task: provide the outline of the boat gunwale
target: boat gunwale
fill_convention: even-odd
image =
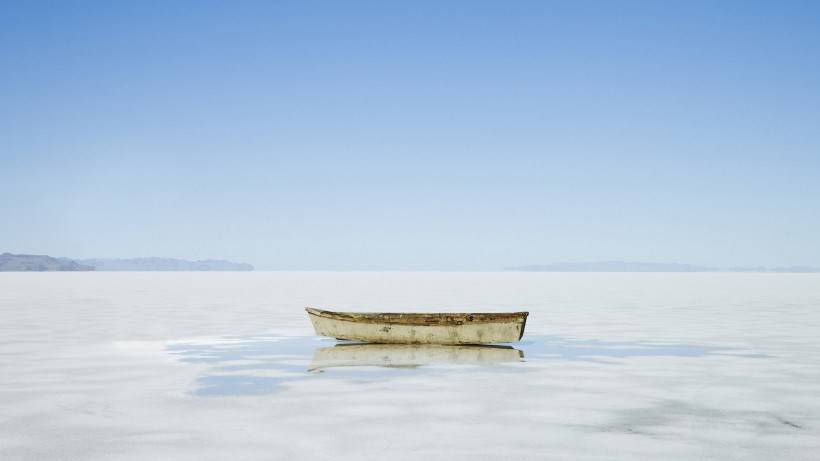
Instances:
[[[401,313],[379,312],[338,312],[306,307],[305,309],[309,315],[340,321],[344,321],[357,323],[426,326],[458,326],[468,324],[501,323],[522,322],[521,335],[522,336],[529,312],[524,311],[520,312],[474,313]]]

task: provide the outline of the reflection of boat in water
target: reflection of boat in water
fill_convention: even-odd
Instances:
[[[510,346],[490,345],[432,345],[410,344],[358,344],[338,344],[333,347],[326,347],[315,350],[309,372],[332,367],[363,366],[399,367],[415,367],[428,364],[440,363],[453,364],[490,364],[521,361],[523,357],[523,352]]]
[[[317,334],[323,336],[374,343],[419,344],[483,344],[513,342],[520,340],[523,335],[528,312],[498,313],[371,313],[335,312],[310,308],[305,308]]]

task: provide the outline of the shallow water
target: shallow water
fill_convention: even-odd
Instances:
[[[0,274],[0,459],[132,460],[143,459],[433,459],[819,459],[820,431],[820,277],[816,274],[571,274],[544,273],[80,273]],[[307,305],[353,310],[530,310],[527,331],[521,342],[493,348],[363,346],[314,337],[302,308]]]
[[[498,379],[507,379],[506,374],[514,375],[528,372],[534,364],[552,360],[579,360],[615,363],[607,360],[631,357],[704,357],[708,355],[725,355],[734,357],[765,358],[759,354],[740,353],[724,348],[714,348],[681,344],[657,344],[634,342],[585,341],[556,337],[528,336],[520,342],[506,345],[468,346],[367,344],[312,337],[251,336],[247,337],[224,337],[211,340],[181,341],[168,344],[165,350],[183,362],[208,365],[198,378],[191,392],[195,395],[243,395],[273,392],[282,388],[285,382],[319,379],[314,372],[333,372],[333,378],[356,378],[360,381],[455,373],[494,372],[502,375]]]

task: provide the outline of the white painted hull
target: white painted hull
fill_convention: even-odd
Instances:
[[[413,316],[418,314],[349,314],[307,309],[309,316],[317,335],[349,340],[355,340],[376,343],[421,344],[484,344],[514,342],[519,340],[523,334],[527,313],[508,314],[428,314],[432,316],[457,316],[470,319],[455,323],[448,323],[443,319],[434,324],[419,324],[409,323],[405,320],[379,322],[380,315],[389,319],[406,315]],[[504,316],[502,320],[492,321],[484,319]],[[346,316],[354,319],[337,318]]]

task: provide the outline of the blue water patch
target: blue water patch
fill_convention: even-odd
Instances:
[[[723,348],[695,345],[572,339],[555,336],[527,336],[520,343],[486,346],[379,345],[309,337],[261,336],[244,337],[227,336],[212,341],[171,343],[165,350],[184,363],[206,365],[202,375],[197,379],[192,393],[199,396],[255,395],[274,392],[288,382],[329,377],[356,380],[395,378],[421,373],[448,373],[455,369],[466,372],[494,367],[493,371],[512,373],[526,371],[533,363],[560,360],[612,363],[642,357],[691,358],[726,355],[755,358],[763,356]]]
[[[687,344],[665,344],[638,342],[617,342],[594,340],[581,340],[559,337],[546,336],[542,337],[527,337],[517,346],[524,350],[527,357],[531,360],[539,359],[556,358],[568,360],[614,359],[636,357],[660,356],[665,357],[701,357],[725,351],[725,348],[710,347]]]

